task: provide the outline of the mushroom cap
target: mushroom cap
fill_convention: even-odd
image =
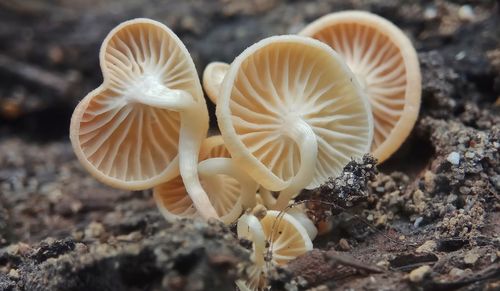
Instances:
[[[307,210],[304,204],[300,204],[302,205],[297,205],[287,210],[286,213],[290,214],[292,216],[305,228],[311,240],[314,240],[318,234],[318,230],[311,219],[308,216],[306,212]]]
[[[260,221],[266,240],[269,241],[272,254],[272,261],[279,265],[284,265],[289,261],[305,253],[313,248],[311,240],[307,231],[299,221],[290,214],[274,210],[269,210],[265,216]],[[238,220],[238,237],[243,238],[252,239],[251,229],[245,224],[245,220]]]
[[[219,175],[207,177],[200,176],[201,183],[208,195],[208,197],[220,218],[224,223],[229,224],[237,220],[243,209],[240,200],[240,183],[234,178],[227,175]],[[187,218],[193,218],[199,216],[188,193],[183,183],[181,176],[177,176],[176,178],[155,187],[153,193],[156,204],[160,211],[166,219]],[[225,148],[223,140],[221,136],[217,135],[205,139],[202,144],[199,158],[200,162],[211,158],[224,157],[231,157]]]
[[[221,86],[224,78],[229,68],[229,64],[221,62],[213,62],[208,64],[203,73],[203,87],[207,95],[211,101],[215,104],[217,104],[217,96],[219,95]]]
[[[339,55],[326,45],[310,38],[289,35],[271,37],[258,42],[247,49],[233,61],[224,80],[217,101],[217,115],[219,127],[227,147],[233,158],[251,177],[265,188],[275,191],[283,190],[299,169],[301,159],[298,146],[284,132],[293,120],[302,119],[310,126],[316,135],[318,146],[318,153],[313,181],[306,188],[314,188],[323,183],[327,178],[338,174],[351,158],[359,158],[370,149],[373,131],[373,124],[369,103],[347,66]]]
[[[178,37],[165,25],[149,19],[134,19],[120,24],[110,32],[103,42],[100,53],[100,63],[104,81],[101,86],[88,94],[77,106],[72,117],[70,129],[70,138],[75,152],[79,160],[86,169],[101,182],[117,188],[136,190],[150,188],[164,181],[174,178],[178,173],[178,149],[180,125],[180,114],[174,111],[150,106],[140,102],[143,95],[158,96],[158,88],[187,92],[196,103],[205,102],[195,66],[187,50]]]
[[[360,11],[344,11],[330,14],[320,18],[307,26],[299,34],[317,39],[329,45],[343,57],[358,79],[371,102],[375,125],[372,153],[381,163],[392,155],[401,145],[410,133],[415,123],[419,113],[421,94],[421,79],[420,68],[417,54],[411,42],[405,34],[391,22],[377,15]]]
[[[271,210],[267,214],[261,221],[264,232],[269,240],[272,254],[272,260],[279,265],[283,265],[287,263],[291,260],[313,249],[313,245],[308,233],[303,225],[296,219],[292,215],[287,213],[283,213],[279,211]]]

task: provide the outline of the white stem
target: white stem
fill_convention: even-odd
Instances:
[[[243,238],[251,240],[253,243],[254,258],[256,265],[261,266],[265,264],[264,253],[265,253],[266,239],[264,231],[261,223],[258,218],[253,215],[249,214],[244,214],[239,218],[237,226],[237,230],[238,238]]]
[[[208,128],[208,114],[203,109],[201,105],[195,104],[195,107],[191,107],[181,112],[181,125],[179,141],[179,164],[180,172],[184,185],[198,212],[204,219],[214,218],[218,218],[217,212],[210,201],[206,192],[202,187],[198,174],[198,157],[202,141],[206,136]]]
[[[275,204],[273,209],[278,210],[284,210],[288,205],[289,201],[311,182],[314,177],[318,150],[316,135],[307,122],[300,118],[297,118],[293,123],[286,127],[288,136],[296,143],[299,149],[300,157],[300,166],[298,172],[292,179],[288,187],[281,191]]]
[[[256,193],[258,186],[256,182],[236,165],[231,158],[211,158],[203,161],[199,163],[198,169],[201,176],[209,176],[219,174],[230,176],[236,179],[240,184],[241,189],[241,193],[240,200],[243,208],[246,209],[255,207],[256,203]]]
[[[261,186],[259,190],[259,193],[266,207],[269,208],[275,204],[276,202],[276,198],[272,195],[271,191],[270,191],[266,189]]]

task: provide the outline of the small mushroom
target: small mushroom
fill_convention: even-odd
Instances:
[[[244,238],[253,241],[253,252],[251,258],[254,264],[248,273],[250,275],[245,285],[251,290],[256,290],[263,287],[262,284],[266,282],[260,276],[265,276],[266,264],[266,254],[270,253],[270,263],[279,265],[283,265],[297,257],[313,249],[312,242],[307,231],[301,223],[290,214],[277,211],[267,211],[266,215],[260,220],[255,216],[251,214],[245,214],[238,220],[237,229],[238,238]],[[268,242],[269,249],[266,249],[266,242]],[[238,285],[243,285],[241,281]]]
[[[225,147],[221,136],[214,136],[205,139],[201,147],[198,170],[202,185],[208,195],[210,202],[215,208],[220,219],[226,224],[230,224],[236,221],[243,211],[243,204],[245,207],[253,207],[256,194],[257,184],[233,163]],[[193,207],[193,203],[186,189],[180,176],[172,180],[155,187],[153,194],[158,208],[165,218],[168,220],[180,218],[191,218],[199,216],[199,212]]]
[[[292,207],[285,212],[287,213],[294,217],[306,230],[311,240],[314,240],[318,234],[318,230],[311,219],[307,216],[306,211],[304,205],[299,205]]]
[[[274,191],[281,191],[274,208],[280,210],[285,208],[292,197],[303,188],[314,188],[323,183],[328,177],[337,175],[352,158],[360,158],[369,150],[372,139],[373,124],[368,101],[351,72],[340,57],[330,47],[314,39],[297,36],[275,36],[263,40],[246,49],[231,65],[224,79],[217,101],[216,113],[220,130],[231,156],[244,170],[264,188]]]
[[[101,86],[91,92],[79,103],[72,116],[70,131],[70,137],[76,155],[85,168],[101,182],[117,188],[134,190],[147,189],[176,177],[179,171],[190,196],[199,212],[204,218],[217,217],[216,212],[200,184],[197,171],[199,147],[208,130],[208,114],[202,90],[194,64],[186,48],[177,36],[165,25],[149,19],[136,19],[120,24],[109,33],[102,45],[100,53],[100,62],[104,80]]]
[[[411,131],[415,123],[419,112],[421,95],[421,78],[419,62],[416,51],[411,42],[400,29],[384,18],[367,12],[357,11],[345,11],[327,15],[315,21],[302,30],[299,34],[317,39],[329,45],[343,57],[356,76],[364,91],[370,100],[374,117],[375,124],[372,151],[373,155],[381,162],[387,159],[400,147]]]
[[[298,204],[300,205],[295,205],[286,210],[286,214],[287,213],[291,215],[302,224],[307,231],[311,239],[314,240],[318,233],[318,230],[311,219],[306,215],[306,209],[304,204]],[[269,208],[274,206],[276,203],[276,199],[270,191],[261,187],[258,192],[258,202]]]
[[[211,62],[205,69],[203,73],[203,87],[207,95],[214,104],[217,104],[217,97],[220,92],[220,88],[222,84],[224,78],[229,68],[229,64],[221,62]]]

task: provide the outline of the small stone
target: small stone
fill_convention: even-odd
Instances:
[[[378,218],[376,222],[376,226],[382,226],[386,224],[388,219],[388,218],[386,214],[381,215],[379,218]]]
[[[434,251],[437,247],[437,243],[436,242],[432,240],[429,240],[425,242],[420,246],[416,249],[417,254],[418,253],[430,253]]]
[[[460,157],[459,153],[455,152],[451,152],[447,157],[447,161],[454,165],[459,165],[460,161]]]
[[[418,217],[415,219],[414,226],[416,228],[418,228],[420,224],[423,220],[423,217]]]
[[[427,265],[425,265],[411,271],[409,275],[409,277],[410,281],[415,283],[420,282],[421,282],[426,275],[431,272],[431,267]]]
[[[454,202],[458,199],[458,196],[454,194],[450,194],[447,198],[447,200],[446,200],[448,204],[450,204]]]
[[[467,195],[471,193],[471,189],[470,188],[465,186],[461,186],[459,189],[460,193],[466,195]]]
[[[8,273],[9,277],[16,279],[18,279],[20,277],[19,272],[15,269],[10,269],[9,274]]]
[[[424,19],[429,20],[435,19],[438,15],[438,13],[436,8],[433,4],[432,6],[427,6],[424,11],[423,13]]]
[[[339,245],[339,249],[343,251],[347,251],[351,250],[351,246],[350,245],[346,239],[342,238],[341,240],[340,238]]]
[[[458,13],[459,19],[465,21],[473,21],[475,18],[475,14],[473,8],[469,5],[464,5],[460,7]]]
[[[379,267],[382,267],[387,269],[390,265],[389,261],[385,260],[382,260],[378,262],[375,264]]]
[[[466,152],[464,156],[469,159],[470,159],[474,158],[475,154],[473,152],[467,151],[469,152]]]
[[[455,267],[450,270],[449,275],[453,277],[460,277],[466,272],[463,270]]]
[[[480,256],[480,255],[473,250],[471,251],[469,251],[464,257],[464,262],[467,264],[472,265],[476,263]]]
[[[125,235],[120,235],[116,237],[116,240],[119,241],[123,241],[128,242],[137,241],[141,239],[142,237],[142,233],[141,235],[140,231],[135,231]]]
[[[91,222],[87,227],[84,232],[85,238],[89,239],[90,238],[99,238],[105,231],[104,227],[101,223],[95,222]]]

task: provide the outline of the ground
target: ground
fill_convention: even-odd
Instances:
[[[423,81],[422,107],[416,126],[407,141],[392,158],[375,168],[368,156],[362,164],[351,163],[341,175],[320,188],[302,195],[302,199],[318,198],[335,203],[327,207],[308,202],[312,216],[330,217],[333,230],[316,239],[314,251],[273,272],[270,277],[273,290],[345,290],[500,290],[500,156],[500,8],[496,1],[463,1],[327,0],[323,1],[235,0],[183,1],[25,0],[0,3],[0,290],[233,290],[233,281],[248,263],[248,250],[234,236],[232,230],[215,222],[189,221],[167,223],[156,210],[150,191],[128,192],[107,187],[94,180],[77,162],[68,139],[69,118],[76,103],[102,80],[98,62],[98,46],[108,31],[121,21],[136,17],[149,17],[163,22],[173,29],[186,44],[200,72],[211,61],[230,61],[246,47],[266,36],[297,32],[309,22],[329,12],[355,8],[372,11],[396,23],[411,39],[419,52]],[[213,128],[216,123],[211,105]]]

